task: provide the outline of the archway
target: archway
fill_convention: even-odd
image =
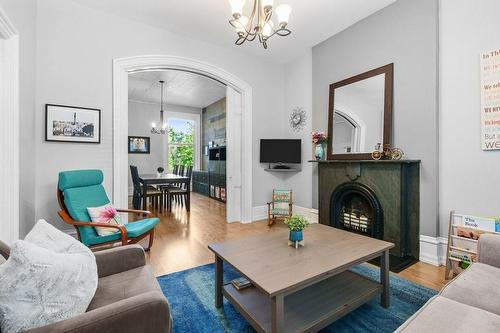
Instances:
[[[170,69],[187,71],[206,76],[225,84],[228,88],[228,96],[231,95],[231,103],[228,99],[228,106],[227,113],[234,113],[235,118],[241,118],[241,133],[236,133],[229,131],[227,136],[228,148],[234,147],[240,147],[241,158],[234,158],[240,154],[234,154],[228,149],[228,183],[232,182],[234,189],[241,191],[241,196],[235,200],[231,200],[228,192],[227,210],[229,223],[236,219],[230,217],[233,211],[239,212],[241,222],[252,222],[252,89],[250,85],[224,70],[215,66],[189,58],[160,55],[147,55],[116,59],[113,63],[113,200],[115,205],[121,207],[128,207],[128,161],[127,144],[128,122],[128,74],[139,71],[166,70]],[[235,95],[241,96],[241,101],[235,101]]]

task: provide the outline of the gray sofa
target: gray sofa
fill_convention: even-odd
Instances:
[[[97,290],[93,299],[86,312],[78,316],[42,327],[29,330],[30,333],[58,333],[62,332],[87,333],[93,332],[106,333],[110,332],[131,333],[135,332],[164,333],[171,332],[172,322],[169,305],[150,267],[146,265],[144,251],[140,245],[129,245],[101,251],[95,253],[99,278]],[[0,265],[9,257],[9,247],[0,241]]]
[[[396,332],[410,333],[415,332],[454,332],[500,332],[500,235],[483,234],[480,238],[478,246],[478,262],[471,265],[468,269],[446,285],[438,295],[432,298],[415,314],[404,323]]]

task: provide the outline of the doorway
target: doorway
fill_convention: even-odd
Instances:
[[[252,91],[250,86],[238,78],[217,67],[191,59],[171,56],[139,56],[128,58],[116,59],[114,63],[113,76],[114,74],[113,113],[114,126],[113,133],[113,162],[113,200],[116,206],[126,206],[128,202],[128,155],[127,146],[129,121],[128,116],[128,75],[132,73],[163,70],[179,70],[205,76],[224,84],[226,88],[228,129],[227,134],[227,172],[226,176],[227,188],[227,199],[226,214],[227,222],[252,222],[252,216],[252,102]]]

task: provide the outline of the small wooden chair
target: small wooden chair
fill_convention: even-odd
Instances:
[[[293,204],[292,197],[292,190],[284,190],[274,189],[273,192],[272,201],[267,203],[268,205],[268,225],[271,226],[275,221],[279,219],[283,220],[287,218],[292,216],[292,208]]]

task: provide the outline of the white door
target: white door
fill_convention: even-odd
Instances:
[[[227,222],[236,222],[242,220],[242,131],[242,95],[230,87],[227,87],[226,98],[226,140],[227,144],[226,153],[226,182],[227,200],[226,207],[227,217]]]

